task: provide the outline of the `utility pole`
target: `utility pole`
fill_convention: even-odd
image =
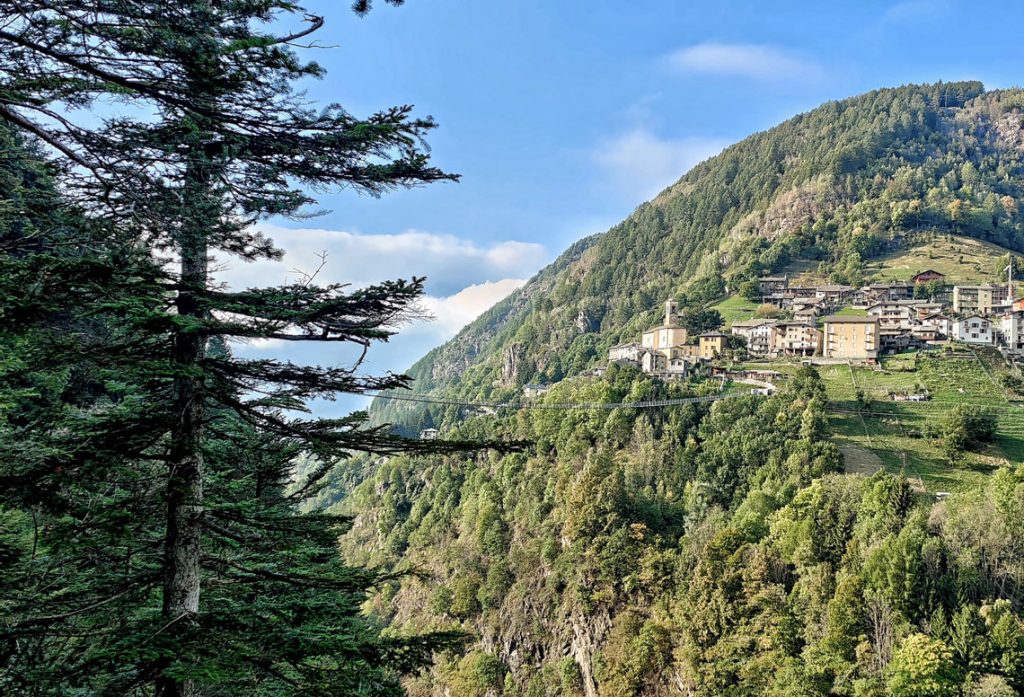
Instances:
[[[1014,259],[1011,253],[1008,266],[1006,267],[1007,273],[1007,282],[1008,300],[1011,306],[1012,306],[1015,300],[1013,285],[1013,261]]]

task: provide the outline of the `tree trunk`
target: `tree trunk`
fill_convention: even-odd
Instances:
[[[192,622],[199,609],[201,582],[201,530],[204,513],[203,498],[203,454],[204,386],[198,368],[205,354],[205,335],[185,330],[174,334],[171,362],[179,373],[173,380],[173,408],[176,420],[171,435],[167,492],[167,522],[164,554],[163,617],[168,626]],[[185,226],[180,246],[181,289],[175,301],[178,316],[202,319],[204,314],[195,294],[206,287],[208,248],[201,215],[191,215]],[[160,697],[191,697],[197,694],[195,683],[159,674],[156,693]],[[207,182],[200,164],[186,173],[186,194],[195,192],[195,207],[201,211]]]

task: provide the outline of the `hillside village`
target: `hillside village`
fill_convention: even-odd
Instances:
[[[770,316],[733,322],[729,334],[716,330],[693,336],[678,323],[677,304],[671,299],[665,302],[663,323],[642,333],[640,341],[614,345],[608,352],[609,363],[638,365],[644,372],[669,378],[686,376],[731,348],[742,348],[749,356],[759,358],[799,357],[819,363],[842,362],[877,363],[880,356],[915,348],[937,347],[950,342],[993,346],[1010,355],[1024,351],[1024,299],[1016,300],[1011,271],[1005,284],[945,285],[943,273],[928,269],[903,282],[874,283],[858,288],[836,284],[814,285],[792,285],[788,276],[765,276],[757,280],[762,307]]]

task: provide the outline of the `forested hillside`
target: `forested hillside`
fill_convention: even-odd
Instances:
[[[523,383],[557,381],[604,360],[606,349],[653,324],[663,299],[672,295],[685,307],[702,307],[730,292],[742,292],[759,274],[784,268],[795,259],[810,260],[834,281],[856,283],[864,277],[864,260],[898,247],[909,234],[936,230],[974,237],[1024,252],[1024,221],[1017,207],[1024,190],[1024,94],[1020,90],[984,91],[980,83],[964,82],[884,89],[822,106],[748,138],[698,166],[608,232],[577,243],[530,282],[464,329],[455,339],[428,354],[410,370],[417,391],[478,397],[510,397]],[[412,429],[447,420],[443,409],[392,403],[374,405],[375,418]]]
[[[1024,693],[1024,376],[1024,309],[999,316],[1011,325],[997,345],[982,314],[1012,305],[1014,286],[954,289],[955,327],[900,344],[882,345],[881,321],[851,303],[825,325],[865,326],[856,352],[819,355],[829,339],[761,355],[742,336],[702,335],[699,344],[664,345],[671,372],[645,357],[605,366],[607,349],[654,323],[668,295],[690,333],[773,307],[750,307],[758,276],[787,269],[849,285],[939,259],[953,279],[988,280],[1024,250],[1024,92],[965,82],[885,89],[821,107],[740,142],[695,168],[612,230],[578,242],[523,287],[404,374],[367,375],[364,353],[421,312],[424,278],[354,285],[309,277],[262,287],[232,288],[216,260],[278,261],[284,252],[259,232],[260,221],[314,216],[326,192],[382,193],[460,178],[433,165],[426,140],[437,124],[406,105],[363,115],[309,98],[304,87],[327,72],[304,53],[320,46],[325,19],[292,0],[26,1],[0,7],[0,694],[41,696],[272,697],[1007,697]],[[234,348],[249,343],[363,348],[350,365],[311,365]],[[339,395],[393,395],[409,387],[435,396],[327,419],[316,406]],[[939,272],[903,292],[930,296],[915,313],[946,292]],[[375,3],[358,0],[350,8],[363,17]]]
[[[452,695],[526,697],[792,696],[1007,696],[1024,692],[1024,551],[1021,547],[1024,478],[1011,462],[1014,410],[992,372],[972,353],[960,363],[939,357],[904,376],[895,362],[859,372],[847,365],[815,369],[790,363],[780,393],[770,397],[739,396],[667,409],[527,409],[487,414],[453,406],[377,402],[373,417],[411,429],[434,424],[455,437],[523,438],[536,446],[525,453],[468,457],[358,458],[339,474],[316,503],[358,517],[342,548],[356,562],[418,573],[383,585],[367,607],[399,632],[459,628],[471,637],[468,651],[444,653],[432,670],[405,683],[413,697]],[[1002,271],[1004,249],[1024,251],[1024,223],[1017,205],[1024,194],[1024,92],[985,92],[977,82],[883,89],[822,107],[749,138],[698,166],[609,232],[579,242],[529,283],[412,367],[416,391],[518,402],[525,382],[553,383],[542,404],[621,403],[708,393],[719,386],[699,377],[668,384],[629,368],[612,366],[603,377],[573,377],[606,361],[606,349],[656,323],[663,299],[679,299],[681,323],[696,322],[725,299],[742,300],[759,274],[795,268],[850,285],[901,267],[908,249],[923,259],[973,245],[989,255],[967,268],[961,251],[946,262],[981,279]],[[979,417],[989,425],[985,444],[953,435],[980,412],[959,405],[938,421],[910,427],[890,412],[863,413],[881,383],[899,379],[929,382],[937,411],[978,395],[1004,406],[995,434],[995,412]],[[892,449],[869,468],[847,460],[872,448]],[[907,480],[923,462],[938,467]],[[937,499],[930,485],[954,489]],[[996,245],[962,244],[965,237]]]
[[[935,504],[934,498],[915,494],[906,478],[879,471],[869,476],[841,473],[843,458],[828,436],[825,386],[813,368],[802,368],[774,398],[744,397],[664,410],[526,410],[510,416],[472,418],[454,431],[460,435],[513,434],[537,443],[530,453],[474,458],[398,458],[354,465],[372,472],[339,507],[360,513],[342,548],[356,561],[418,571],[418,575],[383,585],[369,607],[400,631],[459,628],[474,637],[469,652],[443,655],[432,671],[405,684],[412,697],[501,695],[507,697],[797,696],[1010,696],[1024,691],[1024,622],[1022,618],[1024,479],[1019,471],[1003,469],[972,491]],[[613,368],[604,379],[565,380],[543,398],[551,402],[614,402],[689,394],[700,385],[665,385],[634,370]]]

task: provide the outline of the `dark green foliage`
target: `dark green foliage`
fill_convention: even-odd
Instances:
[[[717,329],[722,325],[723,321],[720,313],[716,310],[699,307],[688,307],[679,316],[678,323],[683,326],[692,334],[698,334]]]
[[[984,444],[989,443],[994,439],[996,427],[996,418],[994,414],[984,409],[965,405],[957,405],[948,415],[943,425],[942,436],[943,440],[942,447],[947,458],[955,459],[957,455],[968,449],[976,449]]]
[[[322,76],[321,67],[301,61],[290,47],[324,23],[293,3],[258,0],[165,2],[39,1],[0,3],[0,185],[0,348],[0,557],[4,557],[0,646],[0,691],[12,694],[158,694],[164,697],[222,694],[399,695],[399,677],[429,662],[433,651],[458,644],[464,633],[443,628],[385,637],[360,608],[370,588],[394,586],[394,576],[343,564],[335,542],[351,523],[344,517],[299,509],[352,453],[461,453],[477,444],[403,440],[384,427],[368,428],[363,412],[336,419],[307,418],[309,399],[406,386],[405,376],[363,376],[359,364],[319,367],[232,357],[229,341],[260,338],[347,343],[364,349],[394,334],[423,292],[422,278],[355,289],[305,282],[274,288],[223,290],[208,266],[211,254],[259,258],[279,257],[271,241],[253,233],[252,222],[274,215],[304,215],[313,189],[349,187],[375,196],[390,189],[455,178],[430,166],[421,138],[435,125],[400,106],[360,120],[334,104],[317,111],[291,88],[298,80]],[[487,528],[481,534],[496,550],[506,545],[501,527]],[[500,595],[505,581],[495,572],[486,591]]]
[[[399,694],[396,674],[428,660],[433,649],[458,641],[458,634],[438,634],[431,638],[380,639],[360,616],[358,604],[379,575],[343,565],[336,551],[336,538],[349,526],[346,518],[322,514],[296,515],[301,494],[288,490],[297,455],[314,450],[299,440],[252,427],[231,410],[216,406],[209,414],[210,435],[204,446],[206,469],[204,572],[208,584],[202,617],[174,632],[160,615],[165,512],[159,483],[165,479],[166,430],[170,402],[165,339],[151,328],[166,307],[168,278],[150,258],[118,243],[116,234],[78,215],[57,197],[42,166],[4,129],[8,155],[0,165],[15,215],[3,217],[0,311],[6,318],[0,337],[5,353],[0,372],[0,452],[0,555],[2,562],[4,625],[0,631],[0,688],[9,693],[58,693],[75,686],[107,694],[142,693],[156,663],[170,675],[230,687],[235,693],[260,694],[281,685],[306,685],[310,694],[353,694],[373,675],[379,694]],[[211,344],[210,361],[233,365],[223,343]],[[369,434],[368,447],[402,447],[384,435]],[[243,399],[234,387],[220,391],[221,398]],[[309,490],[323,474],[315,472],[301,482]]]

